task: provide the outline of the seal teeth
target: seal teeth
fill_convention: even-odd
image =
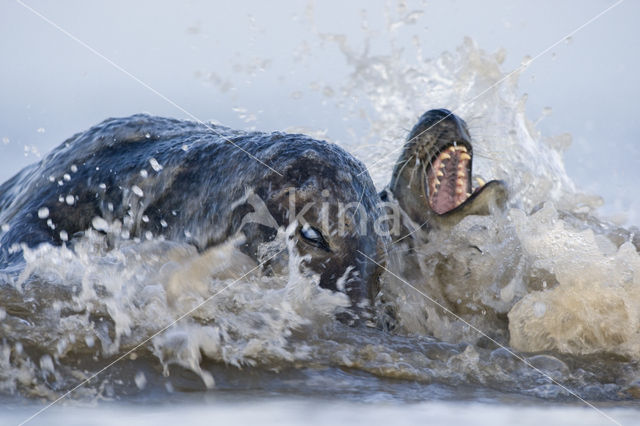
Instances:
[[[478,177],[476,177],[476,181],[480,187],[484,186],[486,183],[482,178]]]
[[[446,153],[442,153],[440,156],[440,159],[445,160],[447,160],[451,158],[451,156],[450,155]]]
[[[436,174],[437,177],[443,177],[444,175],[444,173],[440,170],[438,170]]]
[[[467,148],[464,146],[457,146],[456,149],[463,152],[467,152]]]
[[[465,184],[463,180],[459,178],[456,182],[457,186],[461,187]]]
[[[460,169],[457,173],[457,177],[466,177],[466,173],[462,169],[461,167]]]
[[[462,153],[460,156],[461,159],[464,160],[471,160],[471,156],[467,153]]]
[[[455,192],[457,193],[455,194],[461,195],[459,194],[463,194],[464,191],[463,190],[461,187],[457,187]]]

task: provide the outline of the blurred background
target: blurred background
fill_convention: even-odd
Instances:
[[[436,58],[446,51],[454,51],[468,36],[483,51],[504,53],[503,73],[517,68],[527,56],[534,57],[558,41],[563,41],[535,59],[519,79],[519,91],[527,96],[527,115],[544,135],[570,134],[573,140],[565,155],[566,170],[581,189],[604,197],[603,214],[621,223],[640,225],[640,167],[639,79],[637,70],[640,60],[639,2],[626,0],[566,40],[566,35],[617,2],[610,0],[556,1],[458,1],[442,2],[420,1],[279,1],[205,2],[113,1],[105,2],[25,0],[23,4],[12,0],[0,0],[0,181],[4,181],[26,165],[36,161],[66,138],[111,116],[124,116],[140,112],[187,119],[189,115],[131,77],[136,77],[199,119],[212,120],[234,128],[270,130],[302,129],[346,146],[357,144],[358,135],[368,132],[367,120],[346,120],[334,89],[359,70],[351,59],[363,53],[373,56],[409,46],[418,38],[423,58]],[[90,50],[87,45],[108,59],[111,63]],[[406,135],[406,129],[398,129],[398,135]],[[454,110],[458,105],[439,105]],[[76,42],[60,28],[86,45]],[[33,8],[51,23],[27,8]]]

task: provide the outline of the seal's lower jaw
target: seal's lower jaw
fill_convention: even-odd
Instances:
[[[471,170],[472,153],[471,146],[454,142],[444,147],[432,158],[427,166],[426,177],[426,196],[429,207],[438,217],[443,218],[460,219],[466,215],[475,214],[489,214],[491,206],[503,207],[506,202],[508,195],[506,186],[504,182],[495,180],[485,183],[478,178],[479,187],[472,188]]]

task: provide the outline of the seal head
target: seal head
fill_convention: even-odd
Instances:
[[[394,168],[390,184],[388,189],[401,207],[415,223],[428,229],[435,227],[451,227],[468,215],[488,215],[492,206],[503,207],[508,199],[507,185],[502,181],[494,180],[473,188],[472,183],[472,171],[473,149],[468,129],[464,121],[446,109],[435,109],[425,113],[411,131],[401,154]]]

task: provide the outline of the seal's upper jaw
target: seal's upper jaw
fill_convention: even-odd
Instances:
[[[471,177],[472,147],[468,141],[453,141],[442,145],[426,165],[426,196],[430,207],[435,213],[442,215],[454,209],[463,203],[471,196],[472,188]]]

